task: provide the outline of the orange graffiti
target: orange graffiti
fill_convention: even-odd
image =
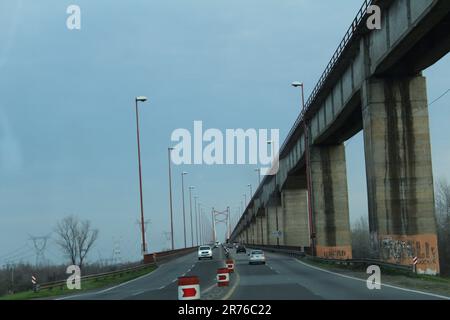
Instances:
[[[318,257],[320,257],[330,259],[341,259],[343,260],[352,258],[352,247],[350,246],[323,246],[317,245],[316,248],[316,252]]]

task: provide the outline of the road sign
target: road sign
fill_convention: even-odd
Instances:
[[[418,262],[418,258],[416,255],[413,259],[413,263],[415,266]]]
[[[37,279],[34,275],[31,277],[31,281],[33,285],[36,285],[37,283]]]
[[[283,232],[279,230],[276,230],[271,233],[276,237],[279,238],[283,237],[282,236]]]
[[[234,271],[234,260],[230,259],[228,259],[227,258],[226,263],[229,273],[233,273]]]
[[[229,284],[229,272],[228,268],[221,268],[217,269],[217,281],[218,287],[228,286]]]
[[[178,300],[199,300],[200,298],[200,289],[199,280],[197,276],[189,276],[187,277],[179,277],[178,280]]]

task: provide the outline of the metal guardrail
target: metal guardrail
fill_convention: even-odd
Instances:
[[[97,281],[98,280],[107,278],[120,277],[128,273],[139,271],[147,268],[156,265],[156,263],[147,263],[149,264],[144,264],[133,267],[118,270],[97,274],[82,276],[81,279],[82,281],[89,280],[93,280]],[[61,280],[39,284],[39,290],[51,290],[58,287],[62,288],[66,286],[67,280]]]
[[[314,261],[331,264],[351,266],[361,266],[366,267],[370,265],[377,265],[385,269],[407,272],[412,272],[414,266],[410,265],[401,265],[373,259],[362,258],[358,259],[334,259],[324,258],[308,255],[305,251],[297,250],[295,248],[289,249],[288,247],[280,248],[270,246],[248,245],[247,248],[256,248],[267,251],[272,252],[286,254],[291,256],[302,257]]]

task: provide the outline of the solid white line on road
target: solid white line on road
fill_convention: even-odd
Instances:
[[[450,297],[421,291],[399,287],[393,285],[385,284],[380,285],[383,287],[383,286],[408,292],[421,294],[430,296],[443,299],[450,300]],[[367,283],[367,280],[362,279],[351,276],[341,274],[327,270],[314,266],[308,264],[296,259],[293,259],[296,261],[301,264],[310,268],[314,269],[331,274],[345,278],[351,279]]]
[[[138,291],[140,292],[133,293],[132,296],[136,296],[141,294],[145,292],[146,291]]]
[[[167,286],[162,285],[164,286],[159,287],[158,290],[161,290],[165,288]]]
[[[235,268],[236,280],[233,286],[229,291],[221,300],[228,300],[234,293],[240,281],[240,277],[239,272]]]

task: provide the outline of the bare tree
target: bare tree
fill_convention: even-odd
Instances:
[[[98,229],[91,229],[91,225],[90,221],[86,220],[80,223],[79,228],[77,239],[77,243],[79,263],[80,269],[82,266],[86,256],[96,240],[98,236]]]
[[[370,249],[370,241],[368,220],[367,217],[362,216],[351,226],[352,240],[352,248],[353,254],[352,252],[353,257],[358,258],[368,258],[371,256]]]
[[[450,184],[444,179],[440,179],[436,187],[436,216],[437,224],[438,242],[441,274],[448,275],[450,274],[450,249],[449,245],[450,241]]]
[[[89,220],[81,221],[75,216],[71,215],[58,222],[55,231],[58,238],[56,242],[64,253],[70,260],[72,264],[77,265],[82,268],[86,256],[92,247],[98,236],[98,229],[91,229],[91,224]]]

